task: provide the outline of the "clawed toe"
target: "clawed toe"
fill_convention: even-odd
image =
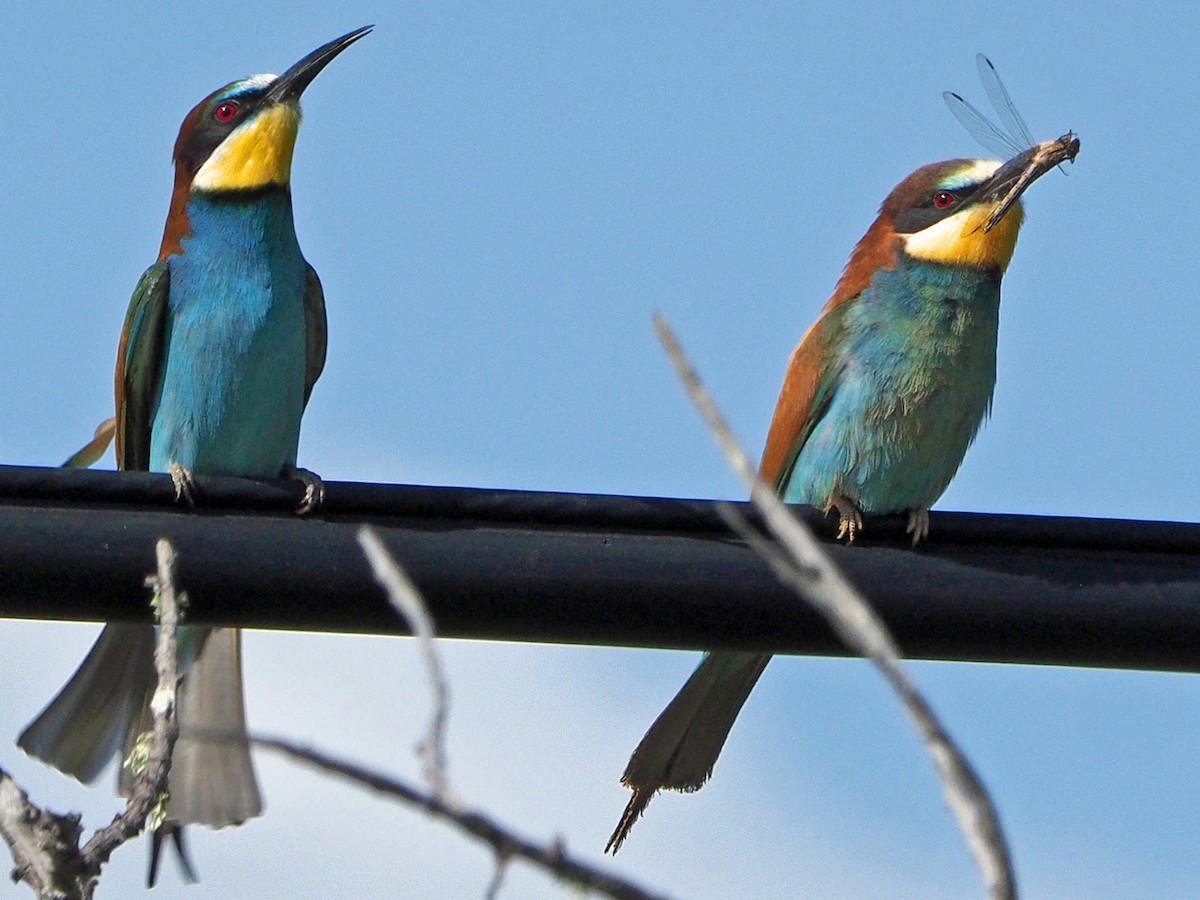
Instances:
[[[928,537],[930,520],[928,508],[909,510],[906,532],[912,535],[912,546],[916,547],[921,541]]]
[[[194,507],[198,488],[192,471],[187,467],[177,462],[171,462],[168,468],[174,486],[176,502],[185,502],[189,506]]]
[[[305,489],[302,499],[295,511],[298,515],[306,515],[316,510],[324,503],[325,495],[325,489],[322,481],[319,476],[309,470],[293,466],[287,466],[283,472],[284,477],[293,478],[300,481],[304,485]]]
[[[845,538],[848,544],[853,542],[857,533],[863,529],[864,525],[862,514],[855,503],[840,495],[834,495],[823,509],[826,514],[833,508],[837,511],[839,518],[838,540]]]

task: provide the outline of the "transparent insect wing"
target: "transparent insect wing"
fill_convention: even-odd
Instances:
[[[980,79],[988,96],[1002,123],[1009,131],[1016,142],[1022,145],[1022,149],[1027,149],[1035,144],[1032,133],[1017,109],[991,61],[983,53],[977,53],[976,60]]]
[[[983,53],[977,53],[976,60],[981,82],[1004,127],[997,125],[959,95],[949,91],[942,93],[949,110],[979,144],[1003,158],[1008,159],[1033,147],[1036,143],[1031,132],[1003,84],[995,67]],[[1066,174],[1061,164],[1057,168]]]
[[[1001,129],[961,96],[951,91],[944,91],[943,97],[950,111],[976,142],[1003,159],[1008,159],[1019,154],[1033,145],[1032,141],[1026,146],[1020,146],[1013,137]]]

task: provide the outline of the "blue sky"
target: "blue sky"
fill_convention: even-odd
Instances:
[[[327,478],[694,497],[741,497],[670,372],[649,327],[652,310],[668,316],[753,455],[761,448],[788,354],[831,291],[849,253],[893,185],[920,164],[982,152],[942,105],[946,88],[985,106],[973,55],[988,52],[1039,140],[1076,130],[1083,148],[1069,178],[1049,174],[1027,195],[1027,222],[1004,286],[995,411],[938,508],[1190,520],[1198,519],[1196,231],[1188,210],[1200,194],[1195,51],[1200,8],[1150,1],[1095,10],[1070,4],[689,4],[500,4],[218,3],[203,6],[6,5],[0,143],[4,304],[1,463],[56,465],[111,411],[111,365],[128,295],[157,250],[171,185],[170,150],[183,114],[215,87],[255,72],[280,71],[322,42],[369,22],[377,31],[337,59],[308,90],[293,176],[297,234],[325,285],[330,323],[329,362],[306,414],[299,461]],[[659,797],[611,867],[681,896],[978,897],[981,885],[921,750],[879,679],[860,661],[776,659],[743,712],[710,785],[696,795]],[[993,790],[1029,898],[1195,897],[1200,681],[1180,675],[918,663],[912,669]],[[449,642],[451,774],[461,794],[526,830],[597,858],[627,796],[616,782],[631,748],[698,659],[687,653]],[[201,897],[480,896],[490,874],[487,854],[407,811],[261,756],[268,815],[238,830],[194,835]],[[250,722],[412,776],[428,701],[412,642],[403,640],[250,633],[245,646]],[[4,622],[0,628],[0,733],[14,736],[74,668],[96,627]],[[9,749],[0,759],[43,803],[82,810],[93,827],[112,815],[109,782],[87,791]],[[144,876],[142,847],[115,858],[101,891],[129,897]],[[564,890],[516,868],[506,897],[559,897]],[[179,882],[168,868],[160,894],[175,895]]]

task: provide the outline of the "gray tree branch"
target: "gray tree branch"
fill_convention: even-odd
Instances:
[[[448,718],[449,688],[436,644],[434,624],[416,586],[388,552],[374,530],[364,525],[358,532],[358,540],[379,582],[384,588],[394,609],[403,617],[418,640],[433,698],[432,709],[427,733],[418,745],[418,755],[424,765],[424,775],[435,795],[448,802],[454,802],[449,787],[445,734]]]
[[[0,835],[11,850],[15,865],[10,877],[16,882],[26,882],[41,900],[91,900],[103,867],[117,848],[141,832],[149,819],[165,802],[171,756],[177,736],[175,697],[177,681],[176,634],[181,606],[186,603],[186,595],[177,595],[174,582],[175,553],[168,540],[157,541],[157,573],[147,578],[160,624],[155,656],[158,683],[152,703],[153,729],[139,745],[138,759],[133,761],[136,777],[125,808],[108,826],[97,831],[81,849],[79,845],[82,831],[78,814],[61,815],[36,806],[6,772],[0,769]]]
[[[270,736],[250,736],[251,743],[281,754],[418,808],[489,846],[499,860],[522,859],[564,881],[618,900],[664,900],[665,895],[652,893],[629,881],[606,873],[571,856],[561,841],[542,844],[519,836],[511,829],[483,813],[462,808],[459,804],[450,805],[431,792],[424,792],[397,779],[281,738]]]

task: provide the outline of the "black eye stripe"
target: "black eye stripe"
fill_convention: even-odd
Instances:
[[[973,198],[983,183],[978,183],[965,186],[952,188],[944,187],[937,188],[931,192],[926,202],[929,206],[936,204],[938,196],[945,194],[950,196],[954,202],[960,204]]]
[[[941,220],[957,213],[970,204],[975,198],[983,182],[954,188],[938,187],[932,190],[910,207],[898,213],[893,222],[893,226],[897,233],[908,234],[919,232]],[[942,206],[938,205],[937,198],[941,195],[948,195],[954,199]]]
[[[212,101],[208,104],[206,113],[199,117],[182,150],[182,161],[193,176],[211,154],[224,140],[232,130],[251,117],[262,104],[266,88],[255,90],[240,92],[235,95]],[[236,108],[233,115],[226,118],[218,118],[218,111],[224,104],[233,104]]]

